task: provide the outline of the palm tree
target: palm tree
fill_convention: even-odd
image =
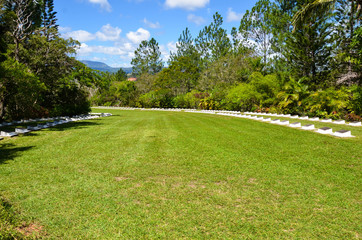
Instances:
[[[320,14],[324,15],[330,11],[334,9],[337,3],[337,0],[314,0],[313,2],[309,3],[295,14],[292,21],[294,28],[295,29],[301,26],[303,22],[305,22],[311,15],[316,14]],[[357,12],[361,13],[362,4],[362,0],[349,0],[351,3],[350,8],[351,6],[351,12],[353,12],[355,8],[356,5],[357,7]]]

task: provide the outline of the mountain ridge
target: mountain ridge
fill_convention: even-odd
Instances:
[[[79,60],[88,67],[92,69],[101,71],[105,72],[116,73],[120,68],[117,68],[111,67],[105,63],[97,61],[85,60]],[[127,74],[131,73],[132,72],[132,68],[122,68]]]

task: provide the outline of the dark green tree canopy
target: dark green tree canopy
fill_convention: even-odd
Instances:
[[[135,56],[132,60],[131,63],[133,66],[133,75],[138,76],[145,73],[150,74],[155,74],[161,71],[163,67],[163,63],[161,59],[161,52],[158,45],[157,41],[153,38],[151,40],[147,41],[145,40],[141,42],[141,43],[135,52]]]

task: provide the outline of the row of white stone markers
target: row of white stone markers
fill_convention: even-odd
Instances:
[[[299,122],[295,122],[291,123],[287,120],[271,119],[271,117],[280,117],[287,118],[304,120],[327,123],[331,123],[340,125],[357,126],[362,126],[361,122],[350,122],[348,123],[344,120],[337,120],[333,121],[332,119],[320,119],[317,117],[310,118],[307,116],[302,116],[287,114],[266,113],[250,112],[231,111],[221,110],[200,110],[192,109],[170,108],[142,108],[120,107],[100,107],[103,108],[109,108],[125,110],[141,110],[164,111],[180,111],[196,113],[217,114],[250,119],[265,122],[269,122],[275,124],[287,126],[294,128],[299,128],[305,130],[311,130],[323,134],[327,134],[332,135],[338,137],[353,137],[350,130],[341,130],[333,132],[333,129],[328,127],[324,127],[316,129],[314,124],[309,124],[303,125]]]
[[[28,133],[32,131],[37,131],[43,129],[48,128],[67,123],[85,120],[95,119],[95,118],[111,116],[113,114],[109,113],[91,113],[87,115],[79,115],[71,117],[66,116],[64,117],[47,118],[35,119],[30,119],[18,121],[0,123],[0,130],[2,128],[1,127],[5,127],[21,125],[25,125],[29,123],[34,123],[38,123],[39,124],[35,125],[35,124],[27,126],[26,128],[17,127],[16,126],[14,131],[0,131],[0,140],[2,140],[4,136],[5,137],[12,137],[16,136],[20,134],[24,134]],[[41,124],[37,122],[42,122]]]

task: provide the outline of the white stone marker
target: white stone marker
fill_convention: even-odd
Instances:
[[[289,117],[293,119],[298,119],[300,117],[297,115],[293,115],[291,116]]]
[[[271,118],[266,118],[261,121],[265,122],[270,122],[271,120]]]
[[[306,130],[314,130],[315,128],[316,127],[312,124],[307,124],[309,125],[305,125],[301,127],[301,129]]]
[[[18,134],[14,132],[10,132],[2,131],[0,132],[0,136],[5,137],[13,137],[18,135]]]
[[[256,120],[262,121],[264,118],[263,117],[260,117],[256,118]]]
[[[301,123],[299,122],[293,122],[295,123],[290,123],[289,126],[294,128],[298,128],[301,127]]]
[[[340,131],[336,131],[333,135],[337,137],[355,137],[351,135],[351,131],[347,130],[338,130]]]
[[[270,122],[274,124],[279,124],[280,123],[280,119],[275,119]]]
[[[305,120],[309,118],[308,116],[301,116],[300,118],[301,120]]]
[[[345,120],[335,120],[337,121],[333,121],[332,123],[337,124],[345,124]]]
[[[327,127],[321,127],[323,128],[319,128],[316,132],[323,134],[333,134],[333,132],[331,128]]]
[[[313,117],[315,118],[311,118],[308,120],[313,121],[319,121],[319,118],[317,117]]]
[[[321,122],[332,122],[332,119],[322,119]]]
[[[32,131],[36,131],[41,129],[40,128],[36,126],[27,126],[27,129]]]
[[[16,133],[25,134],[30,132],[30,130],[23,128],[15,128],[15,131]]]
[[[280,121],[279,124],[282,125],[289,125],[289,121],[285,120],[284,121]]]
[[[361,126],[361,122],[350,122],[349,125],[352,126]]]

